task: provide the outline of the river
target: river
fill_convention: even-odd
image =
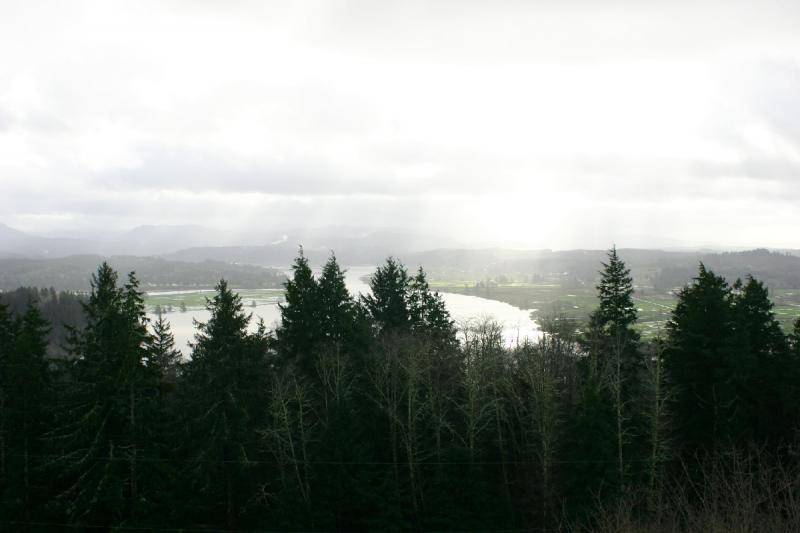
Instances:
[[[510,346],[527,339],[536,340],[540,332],[537,324],[531,317],[532,310],[522,310],[506,303],[474,296],[450,293],[441,293],[448,310],[458,327],[469,321],[491,318],[503,325],[503,333],[506,344]],[[194,325],[195,320],[203,322],[208,320],[210,314],[204,308],[190,308],[186,312],[175,311],[166,313],[165,317],[170,323],[177,347],[185,354],[189,353],[188,342],[193,339],[196,329]],[[255,300],[255,307],[245,308],[254,315],[250,325],[251,330],[256,329],[258,318],[263,319],[268,328],[272,329],[281,320],[276,298]],[[375,266],[348,267],[346,274],[346,286],[353,295],[369,293],[369,286],[360,279],[374,272]],[[181,291],[169,291],[170,294],[179,295]],[[168,292],[155,292],[151,295],[166,294]],[[156,319],[151,312],[149,318]]]

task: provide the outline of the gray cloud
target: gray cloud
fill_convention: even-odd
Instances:
[[[137,163],[133,168],[104,171],[91,178],[94,187],[100,190],[120,191],[133,190],[164,190],[227,193],[258,193],[280,196],[310,197],[347,195],[408,196],[449,193],[488,195],[509,190],[518,182],[518,178],[503,175],[506,160],[464,150],[437,151],[423,145],[398,143],[390,146],[365,146],[356,165],[346,165],[312,153],[301,153],[280,161],[237,161],[201,147],[195,148],[153,146],[136,150]]]
[[[800,108],[797,95],[800,94],[800,57],[796,57],[791,61],[769,61],[759,64],[752,78],[746,88],[743,98],[750,104],[754,114],[763,119],[770,129],[784,140],[800,154]]]
[[[124,228],[141,223],[212,223],[221,227],[350,224],[433,229],[462,240],[511,239],[549,247],[592,245],[646,229],[655,244],[679,240],[749,245],[768,233],[775,244],[800,246],[790,228],[800,224],[800,216],[785,209],[800,200],[800,34],[800,3],[768,0],[757,5],[737,2],[504,2],[236,2],[83,2],[35,7],[25,2],[5,2],[0,14],[0,221],[36,231]]]

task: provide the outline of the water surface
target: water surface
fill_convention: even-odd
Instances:
[[[523,310],[506,303],[469,295],[449,293],[441,293],[448,310],[458,326],[463,326],[466,322],[490,318],[502,324],[504,339],[509,346],[527,339],[536,340],[540,332],[537,324],[531,317],[531,310]],[[206,309],[189,307],[185,312],[175,310],[164,315],[171,325],[176,344],[185,354],[189,355],[188,343],[193,340],[196,330],[194,321],[206,322],[210,315]],[[280,321],[278,301],[273,295],[259,297],[257,291],[246,291],[245,303],[247,312],[252,313],[253,319],[250,324],[250,331],[256,330],[258,320],[262,318],[268,329],[273,329]],[[369,286],[361,279],[375,271],[375,266],[357,266],[348,268],[346,275],[346,285],[351,294],[369,294]],[[195,293],[199,291],[168,291],[170,295],[178,296],[182,294]],[[150,319],[156,319],[151,312]],[[168,294],[163,292],[151,294]]]

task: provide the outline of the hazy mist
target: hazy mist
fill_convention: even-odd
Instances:
[[[553,248],[627,246],[797,247],[796,229],[800,224],[800,107],[793,105],[800,91],[800,4],[793,2],[569,2],[400,2],[6,2],[0,13],[0,222],[33,234],[109,238],[142,224],[200,225],[266,243],[292,229],[345,225],[376,229],[399,228],[469,243],[504,243]]]

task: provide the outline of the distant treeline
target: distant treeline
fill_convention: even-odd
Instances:
[[[503,279],[533,282],[551,282],[556,280],[564,287],[595,286],[600,276],[598,266],[604,257],[604,252],[595,250],[552,251],[480,250],[438,250],[413,254],[413,261],[425,265],[433,278],[447,280],[498,280]],[[695,275],[699,261],[727,279],[734,279],[751,274],[771,288],[800,288],[800,255],[761,249],[739,252],[714,253],[708,252],[673,252],[657,250],[628,249],[621,250],[638,286],[653,288],[661,292],[682,287]]]
[[[700,259],[706,266],[727,279],[735,279],[749,274],[757,278],[767,286],[775,289],[784,288],[800,288],[800,256],[777,252],[772,252],[762,249],[743,252],[730,252],[704,255]],[[656,289],[668,289],[683,286],[696,270],[696,261],[685,260],[662,266],[654,277],[652,282]]]
[[[681,293],[664,338],[646,342],[637,335],[632,277],[615,249],[600,267],[599,306],[584,324],[555,315],[544,321],[541,341],[505,347],[500,324],[481,319],[457,331],[439,295],[430,290],[423,269],[413,273],[391,258],[370,277],[371,295],[354,298],[345,287],[343,273],[333,256],[316,278],[302,253],[295,260],[277,330],[248,332],[249,314],[226,281],[220,281],[207,305],[211,319],[199,325],[190,360],[182,360],[165,319],[147,320],[138,278],[132,273],[123,282],[105,262],[92,277],[90,294],[82,305],[83,325],[70,330],[67,359],[47,358],[48,323],[37,305],[0,307],[0,527],[10,531],[64,529],[259,531],[800,531],[797,437],[800,421],[800,322],[789,336],[778,328],[764,284],[751,277],[730,284],[703,265]],[[32,300],[53,297],[46,291],[30,293]]]
[[[264,267],[209,261],[197,263],[173,261],[152,257],[117,256],[108,260],[121,272],[137,272],[145,281],[142,288],[148,290],[211,289],[222,278],[226,279],[233,288],[280,288],[286,278],[281,271]],[[0,290],[12,290],[21,286],[53,287],[58,290],[75,291],[90,291],[89,276],[103,258],[87,255],[52,259],[0,259]]]
[[[31,305],[37,306],[42,318],[50,325],[46,336],[48,357],[62,357],[66,355],[66,349],[70,328],[82,329],[86,323],[82,305],[86,296],[73,292],[62,291],[58,292],[54,289],[40,289],[28,287],[21,287],[14,290],[0,293],[0,305],[6,305],[11,315],[22,316]]]

